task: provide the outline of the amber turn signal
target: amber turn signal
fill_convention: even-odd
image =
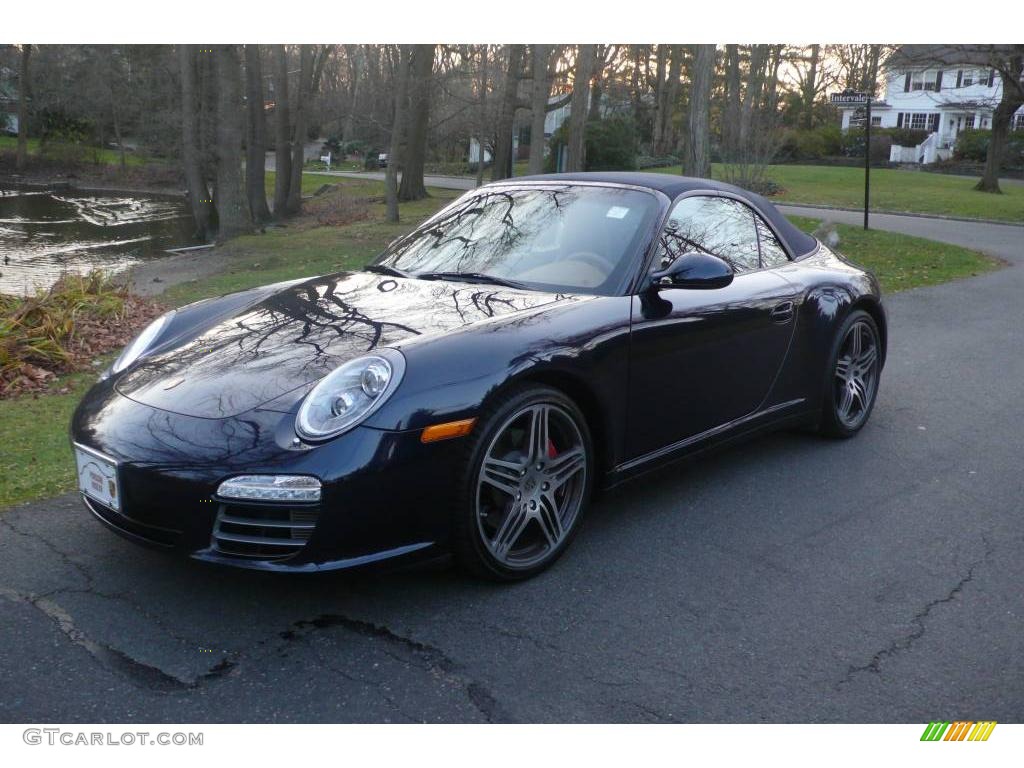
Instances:
[[[476,418],[462,420],[433,425],[424,429],[421,436],[421,443],[428,443],[465,436],[470,433],[475,423]]]

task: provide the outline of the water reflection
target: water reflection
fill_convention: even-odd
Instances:
[[[192,244],[192,226],[183,200],[116,195],[85,195],[77,193],[0,189],[0,293],[21,294],[51,285],[64,272],[86,272],[98,268],[117,273],[144,260],[162,256],[165,248]]]

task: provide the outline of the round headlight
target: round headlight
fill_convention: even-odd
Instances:
[[[383,404],[400,383],[405,367],[404,357],[396,349],[378,349],[372,354],[346,362],[323,378],[305,398],[298,412],[295,425],[297,433],[306,439],[319,440],[335,436],[355,426],[367,418]]]
[[[111,373],[116,374],[127,368],[146,352],[174,316],[175,310],[171,311],[159,317],[142,330],[130,344],[124,349],[111,368]]]

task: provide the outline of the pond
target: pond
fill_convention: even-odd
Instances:
[[[165,249],[196,244],[186,200],[108,193],[86,193],[79,190],[44,191],[0,188],[0,293],[23,294],[48,287],[65,272],[84,273],[97,268],[113,273],[120,272],[142,261],[165,256]]]

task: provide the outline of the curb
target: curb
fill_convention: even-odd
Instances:
[[[914,213],[903,211],[896,211],[880,209],[870,209],[868,213],[909,218],[930,219],[991,225],[1000,225],[1020,228],[1024,228],[1024,222],[1019,223],[1010,221],[961,217],[922,213]],[[862,214],[864,208],[854,208],[827,206],[819,204],[768,200],[779,208],[805,208],[830,211],[838,211]]]

